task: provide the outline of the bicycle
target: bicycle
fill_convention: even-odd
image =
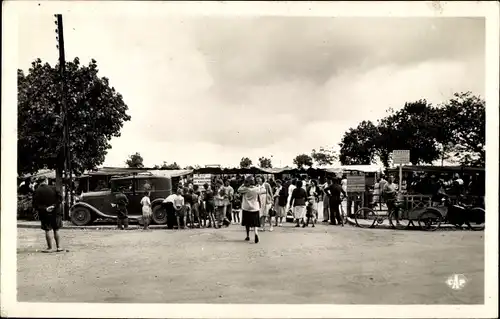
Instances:
[[[383,223],[387,218],[392,228],[400,230],[407,229],[414,225],[413,222],[413,217],[418,209],[422,209],[419,206],[408,209],[405,200],[396,200],[394,203],[393,209],[384,214],[378,213],[370,207],[362,207],[354,214],[356,225],[361,228],[372,228]]]
[[[476,231],[480,231],[485,229],[485,211],[482,207],[478,207],[471,205],[467,205],[462,202],[462,198],[459,198],[457,204],[452,204],[448,196],[444,196],[441,201],[444,204],[440,206],[429,207],[419,215],[418,222],[419,226],[422,230],[429,231],[434,231],[440,228],[442,223],[448,223],[454,225],[457,229],[462,229],[464,224],[471,230]]]

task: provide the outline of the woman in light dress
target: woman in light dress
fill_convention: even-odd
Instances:
[[[272,207],[273,202],[273,198],[272,189],[269,183],[264,181],[263,177],[259,176],[255,179],[257,180],[257,185],[259,194],[260,208],[259,214],[261,227],[261,231],[265,231],[265,225],[267,220],[269,221],[270,231],[273,231],[272,217],[271,219],[269,212]]]
[[[306,225],[308,225],[310,219],[313,219],[313,226],[316,221],[317,221],[318,216],[318,206],[319,198],[321,191],[320,187],[318,186],[318,182],[315,180],[311,180],[309,185],[307,188],[307,192],[308,200],[312,205],[312,211],[313,215],[309,216],[305,216],[308,218]]]
[[[149,230],[150,219],[152,214],[151,209],[151,202],[149,196],[149,192],[145,191],[140,203],[142,207],[142,214],[144,226],[143,230]]]
[[[293,190],[296,188],[297,180],[298,179],[293,179],[288,187],[288,198],[287,202],[286,211],[287,212],[292,209],[291,203]]]
[[[305,212],[306,214],[307,196],[307,192],[302,186],[302,181],[297,181],[296,187],[293,191],[291,198],[291,205],[293,208],[293,212],[294,218],[296,222],[296,227],[300,227],[300,222],[304,222]]]

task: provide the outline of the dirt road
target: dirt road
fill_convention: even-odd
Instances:
[[[365,229],[319,225],[315,228],[297,229],[289,224],[272,232],[261,233],[261,242],[257,244],[245,242],[242,226],[234,226],[220,230],[155,230],[147,232],[139,230],[62,230],[65,246],[70,252],[45,254],[36,251],[44,248],[44,233],[36,229],[18,229],[18,301],[71,302],[207,303],[277,303],[392,304],[482,304],[484,297],[484,232],[458,231],[442,231],[432,232]],[[462,290],[453,290],[445,282],[451,274],[464,274],[468,281]]]

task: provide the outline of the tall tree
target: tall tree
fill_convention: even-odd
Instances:
[[[111,86],[108,79],[98,75],[98,69],[96,61],[92,59],[88,66],[81,65],[79,59],[75,58],[72,62],[67,62],[65,76],[67,91],[66,91],[69,126],[72,169],[77,174],[89,169],[93,169],[104,162],[105,156],[111,147],[109,142],[112,137],[118,137],[123,124],[132,118],[127,114],[128,106],[124,103],[122,95]],[[33,173],[43,168],[55,169],[58,179],[60,179],[64,161],[60,155],[63,145],[62,141],[63,123],[61,113],[56,111],[61,110],[61,78],[58,65],[52,66],[37,59],[25,75],[22,70],[18,70],[18,174]]]
[[[485,139],[486,117],[485,100],[468,92],[463,93],[455,93],[453,98],[446,102],[442,111],[444,113],[443,130],[448,133],[447,137],[450,145],[450,151],[453,151],[459,162],[464,165],[485,165]]]
[[[272,163],[271,159],[264,157],[260,157],[259,160],[259,166],[262,168],[272,168]]]
[[[296,166],[300,169],[304,167],[305,166],[312,167],[313,163],[313,159],[309,155],[305,154],[301,154],[297,156],[296,156],[293,161],[293,164],[298,165]]]
[[[334,149],[324,147],[320,147],[318,150],[314,149],[313,148],[311,156],[318,166],[324,166],[331,165],[337,160],[337,156],[333,150]]]
[[[340,144],[340,156],[339,158],[342,165],[368,165],[373,163],[378,152],[376,141],[379,139],[379,129],[370,121],[362,121],[356,128],[352,128],[344,134]]]
[[[137,152],[134,154],[130,155],[126,162],[125,162],[128,167],[133,168],[142,168],[144,167],[143,162],[143,157]]]
[[[240,162],[240,167],[243,168],[247,168],[251,167],[252,163],[251,159],[250,159],[247,157],[243,157]]]
[[[447,138],[446,135],[441,133],[442,123],[441,111],[433,106],[425,100],[419,100],[414,102],[406,103],[403,108],[397,111],[390,109],[388,116],[381,120],[378,127],[379,133],[376,142],[376,147],[384,164],[388,165],[390,155],[393,150],[410,150],[410,161],[413,165],[424,164],[429,164],[441,157],[441,151],[438,143]]]

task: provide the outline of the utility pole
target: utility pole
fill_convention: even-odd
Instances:
[[[72,195],[72,179],[71,160],[69,142],[69,131],[68,114],[66,96],[66,87],[65,58],[64,35],[62,14],[55,14],[56,19],[55,23],[57,27],[56,30],[58,44],[57,47],[59,50],[59,60],[61,95],[61,100],[63,123],[63,156],[64,160],[63,181],[63,186],[65,183],[64,206],[64,217],[69,218],[69,205]]]

